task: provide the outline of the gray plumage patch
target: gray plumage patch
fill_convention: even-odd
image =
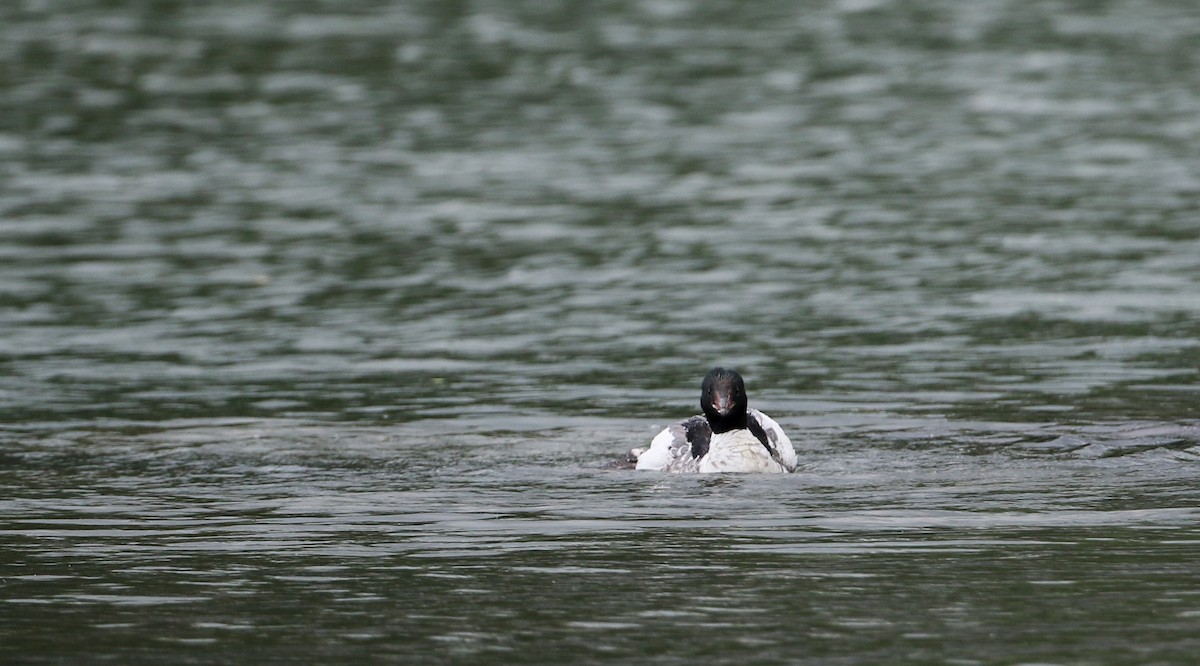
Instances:
[[[674,439],[686,441],[690,448],[690,455],[696,459],[703,457],[708,451],[712,433],[711,427],[704,416],[698,415],[671,426]],[[678,432],[674,429],[678,428]]]

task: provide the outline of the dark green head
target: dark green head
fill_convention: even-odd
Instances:
[[[748,402],[743,379],[736,371],[720,367],[716,367],[709,371],[702,382],[701,407],[714,433],[720,433],[747,427],[747,414]]]

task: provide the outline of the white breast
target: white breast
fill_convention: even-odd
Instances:
[[[713,435],[708,452],[699,462],[699,473],[721,472],[758,473],[786,473],[788,469],[772,458],[763,444],[748,431],[743,429]]]

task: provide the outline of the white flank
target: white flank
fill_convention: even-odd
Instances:
[[[735,430],[728,432],[714,435],[710,443],[709,451],[700,461],[698,472],[702,473],[725,472],[750,473],[787,473],[788,469],[772,458],[767,450],[757,438],[747,430]]]
[[[652,441],[650,447],[640,453],[637,457],[636,470],[665,471],[673,460],[672,444],[673,436],[669,428],[662,430]]]

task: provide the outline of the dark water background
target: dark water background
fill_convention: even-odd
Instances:
[[[6,663],[279,663],[296,661],[434,663],[1188,664],[1200,651],[1200,10],[1192,1],[652,1],[640,2],[17,0],[0,5],[0,659]],[[715,362],[743,370],[755,404],[784,424],[801,452],[799,473],[784,478],[664,476],[602,469],[604,463],[694,408],[699,377]]]

